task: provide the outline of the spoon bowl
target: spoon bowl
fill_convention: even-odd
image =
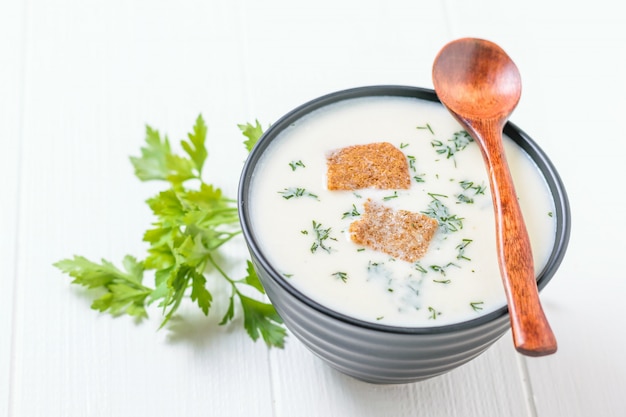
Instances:
[[[499,264],[510,314],[510,319],[515,348],[521,353],[531,356],[541,356],[553,353],[557,350],[557,343],[540,303],[530,242],[504,152],[502,141],[502,130],[519,101],[521,94],[521,80],[519,72],[513,61],[498,45],[482,39],[462,38],[445,45],[437,56],[433,65],[433,80],[436,93],[443,104],[476,141],[480,148],[488,171],[496,222],[496,237]]]
[[[464,39],[449,43],[437,57],[433,72],[433,76],[437,83],[436,90],[439,97],[451,111],[469,117],[484,119],[499,118],[507,118],[517,105],[521,95],[521,77],[516,66],[503,50],[496,45],[488,41],[472,39]]]

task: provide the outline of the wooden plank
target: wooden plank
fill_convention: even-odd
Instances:
[[[519,373],[518,365],[509,333],[482,355],[465,365],[447,374],[421,382],[401,385],[376,385],[365,383],[344,375],[332,369],[312,354],[293,338],[285,352],[272,352],[272,368],[276,397],[282,399],[289,397],[289,401],[277,401],[276,416],[296,415],[304,417],[322,415],[331,417],[350,416],[419,416],[440,417],[457,416],[461,409],[464,416],[495,415],[499,412],[506,412],[507,416],[523,417],[528,415],[524,388]]]
[[[286,112],[307,101],[327,93],[353,87],[380,84],[398,84],[432,88],[431,71],[432,62],[439,48],[447,40],[445,12],[439,3],[417,5],[410,1],[396,1],[391,8],[383,2],[375,0],[362,1],[356,6],[352,3],[326,1],[302,5],[284,0],[275,0],[261,3],[250,2],[245,8],[247,39],[245,60],[247,64],[246,81],[250,96],[251,115],[269,123],[275,121]],[[290,32],[298,36],[289,36]]]
[[[623,243],[620,237],[626,230],[624,223],[616,222],[612,213],[623,205],[623,197],[615,190],[621,187],[624,170],[622,156],[626,151],[626,144],[619,136],[623,107],[621,99],[626,93],[624,58],[623,48],[626,36],[616,5],[601,1],[591,7],[577,7],[559,12],[559,23],[556,28],[539,27],[537,44],[542,33],[551,32],[550,38],[541,38],[544,47],[535,52],[534,62],[543,62],[540,79],[543,97],[531,103],[531,116],[539,120],[536,130],[550,148],[570,195],[574,221],[569,252],[558,275],[545,291],[544,298],[560,344],[558,354],[543,360],[528,360],[528,367],[539,416],[622,416],[626,407],[623,390],[626,385],[626,357],[621,353],[625,345],[623,297],[626,292],[626,285],[621,272]],[[598,161],[590,170],[579,169],[585,161]],[[583,23],[595,28],[581,36],[580,28]]]
[[[623,169],[624,142],[619,135],[625,93],[623,46],[626,36],[615,5],[606,0],[592,3],[463,1],[419,3],[406,0],[390,3],[376,0],[298,4],[285,0],[193,1],[112,1],[101,3],[73,0],[35,0],[0,4],[0,142],[0,174],[8,200],[0,206],[0,265],[0,334],[13,336],[0,338],[0,409],[16,416],[134,415],[377,416],[383,415],[474,416],[618,416],[626,407],[621,390],[626,384],[621,298],[626,291],[619,271],[624,225],[614,218],[622,202],[619,192]],[[143,201],[159,190],[158,185],[135,182],[127,158],[142,146],[145,122],[179,140],[202,111],[209,125],[209,161],[205,174],[234,197],[241,165],[246,156],[236,124],[257,118],[266,126],[302,102],[335,90],[369,84],[407,84],[429,87],[432,59],[445,41],[467,35],[485,37],[500,43],[519,64],[525,91],[512,120],[533,136],[551,156],[570,192],[575,222],[570,249],[560,272],[541,295],[561,348],[554,357],[523,359],[513,351],[508,334],[485,354],[458,370],[426,382],[397,386],[379,386],[362,383],[329,369],[292,338],[284,351],[270,351],[261,344],[251,344],[238,323],[226,328],[215,326],[220,314],[204,319],[192,305],[184,306],[184,317],[158,333],[158,311],[142,325],[125,318],[113,319],[89,310],[91,296],[72,285],[51,263],[75,253],[119,262],[126,252],[140,256],[146,248],[139,240],[152,219]],[[241,240],[226,255],[238,272],[245,253]]]
[[[2,150],[0,154],[0,177],[3,183],[0,210],[0,289],[0,384],[0,414],[8,413],[10,406],[12,354],[12,345],[14,296],[16,275],[16,259],[17,225],[19,214],[18,198],[20,189],[19,184],[21,149],[22,86],[23,53],[25,46],[24,32],[26,23],[25,16],[25,9],[20,2],[3,2],[0,6],[0,60],[1,64],[0,89],[0,143]]]
[[[202,1],[171,3],[113,1],[104,3],[73,1],[54,2],[33,0],[31,7],[24,124],[23,174],[17,273],[20,280],[16,299],[15,366],[12,403],[14,415],[72,416],[77,415],[233,415],[272,415],[272,402],[267,351],[263,343],[251,344],[239,318],[231,327],[218,328],[219,313],[207,320],[188,305],[184,317],[158,333],[159,311],[152,309],[152,320],[138,325],[128,318],[113,319],[89,310],[91,297],[82,290],[70,286],[70,279],[52,267],[52,263],[77,253],[95,260],[104,257],[118,264],[125,253],[140,256],[146,248],[140,239],[152,220],[144,201],[160,188],[157,184],[141,184],[135,179],[127,156],[138,154],[144,138],[144,122],[168,134],[173,143],[184,137],[201,111],[210,126],[210,157],[206,174],[233,197],[245,151],[236,124],[242,122],[244,94],[238,58],[242,40],[237,30],[241,23],[237,2],[223,2],[213,7]],[[240,250],[225,255],[233,262],[242,262]]]
[[[488,2],[475,7],[460,1],[452,1],[449,7],[457,34],[472,32],[508,46],[522,73],[524,93],[512,120],[529,133],[550,156],[560,173],[568,191],[573,213],[573,230],[568,253],[558,273],[542,294],[543,302],[559,343],[559,350],[555,355],[544,358],[523,358],[529,374],[529,395],[537,416],[619,416],[626,408],[623,388],[626,384],[626,358],[620,352],[625,343],[622,300],[626,290],[621,271],[622,236],[626,230],[622,222],[616,222],[612,212],[623,205],[623,198],[617,193],[623,173],[622,155],[626,152],[626,145],[619,135],[621,114],[624,107],[619,100],[625,95],[623,46],[626,36],[616,4],[603,0],[593,3],[574,2],[567,5],[561,2],[526,2],[517,4]],[[508,18],[497,19],[490,10],[509,8]],[[512,25],[512,31],[502,31],[502,25]]]

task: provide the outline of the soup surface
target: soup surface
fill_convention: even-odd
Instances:
[[[280,133],[267,148],[254,171],[249,199],[253,232],[265,256],[292,286],[313,300],[342,314],[366,321],[394,326],[421,327],[445,325],[477,318],[506,304],[496,253],[494,216],[487,174],[478,146],[440,104],[412,98],[388,97],[374,97],[345,100],[312,112]],[[368,199],[389,208],[424,214],[437,220],[438,226],[425,254],[415,262],[398,259],[380,251],[354,243],[349,234],[350,225],[361,218]],[[328,190],[327,185],[327,156],[340,148],[388,141],[406,156],[411,180],[409,189],[384,189]],[[545,180],[532,160],[511,140],[505,137],[505,150],[531,240],[536,271],[541,271],[548,259],[555,237],[554,206]]]

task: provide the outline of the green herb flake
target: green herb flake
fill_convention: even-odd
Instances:
[[[331,253],[331,247],[326,245],[328,240],[335,240],[337,239],[330,236],[331,228],[323,228],[322,224],[317,222],[314,220],[312,221],[313,231],[315,235],[315,240],[312,244],[310,248],[311,253],[315,253],[318,249],[322,249],[328,253]]]
[[[367,269],[368,271],[377,270],[382,264],[378,262],[369,261],[368,264]]]
[[[289,164],[290,168],[291,166],[292,171],[294,171],[299,167],[304,168],[306,167],[304,163],[300,160],[296,161],[291,161]]]
[[[470,181],[465,180],[459,182],[460,185],[463,190],[472,190],[474,191],[474,195],[484,195],[484,194],[486,190],[486,186],[483,184],[477,184],[472,181]]]
[[[412,155],[407,155],[408,165],[409,165],[409,169],[414,172],[416,171],[416,166],[415,168],[416,162],[416,157]]]
[[[427,123],[426,125],[422,126],[417,126],[416,129],[421,130],[428,130],[430,133],[434,135],[434,132],[431,126]]]
[[[432,307],[430,306],[428,307],[429,315],[429,319],[436,319],[437,317],[438,316],[443,314]]]
[[[342,218],[343,219],[348,218],[352,218],[357,217],[361,215],[357,208],[356,207],[354,203],[352,206],[352,209],[343,213]]]
[[[464,180],[458,183],[465,192],[473,192],[472,196],[467,195],[462,193],[457,196],[458,201],[462,203],[470,203],[468,204],[474,203],[474,199],[471,197],[480,195],[484,195],[487,187],[483,184],[477,184],[472,181]]]
[[[392,199],[398,198],[399,196],[397,192],[398,191],[394,191],[393,195],[383,197],[384,202],[385,201],[388,201]]]
[[[286,188],[282,191],[277,192],[282,195],[283,198],[288,200],[292,198],[297,198],[305,196],[306,197],[310,197],[319,200],[317,195],[312,193],[308,191],[304,188],[294,187]]]
[[[331,275],[341,280],[345,283],[347,282],[348,278],[348,276],[346,272],[336,272]]]
[[[457,252],[456,260],[465,260],[470,261],[471,259],[472,258],[468,258],[465,254],[465,250],[469,244],[470,244],[474,241],[471,239],[462,239],[461,243],[460,244],[456,246]]]
[[[447,140],[445,143],[440,140],[432,140],[431,145],[435,150],[437,154],[444,155],[448,159],[452,158],[456,153],[461,151],[465,149],[473,140],[467,131],[463,130],[454,133],[452,138]]]
[[[430,269],[441,274],[442,276],[446,276],[446,272],[449,267],[455,267],[459,268],[459,266],[453,262],[449,262],[448,264],[442,266],[438,265],[430,265]]]
[[[429,204],[427,210],[421,212],[422,213],[437,220],[441,229],[445,233],[450,233],[460,231],[463,227],[463,218],[459,217],[456,215],[450,214],[448,207],[437,198],[435,194],[431,194],[432,200]]]
[[[415,262],[417,263],[414,263],[414,269],[415,269],[423,274],[429,273],[428,272],[428,270],[422,266],[419,262]]]
[[[418,183],[424,183],[425,181],[424,176],[425,178],[425,174],[423,173],[421,174],[420,174],[413,176],[414,181]]]
[[[456,196],[459,203],[468,204],[472,204],[474,203],[474,199],[465,195],[466,194],[459,194]]]
[[[478,311],[483,310],[483,306],[484,302],[480,301],[481,302],[470,302],[470,304],[471,308],[475,311]]]

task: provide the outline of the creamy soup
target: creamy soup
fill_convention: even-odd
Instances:
[[[254,171],[249,199],[252,229],[265,256],[293,287],[315,301],[335,311],[361,320],[393,326],[416,327],[444,325],[476,318],[506,304],[496,253],[494,216],[487,174],[478,146],[440,104],[412,98],[376,97],[345,100],[310,113],[280,133],[264,153]],[[415,262],[404,261],[353,242],[348,231],[351,223],[359,219],[368,198],[390,208],[425,214],[436,219],[439,225],[425,255]],[[411,180],[409,189],[361,189],[350,191],[330,191],[326,186],[327,155],[338,148],[387,141],[402,151],[407,158]],[[511,140],[505,137],[505,149],[532,244],[536,271],[541,271],[548,259],[555,237],[554,207],[547,184],[533,161]]]

